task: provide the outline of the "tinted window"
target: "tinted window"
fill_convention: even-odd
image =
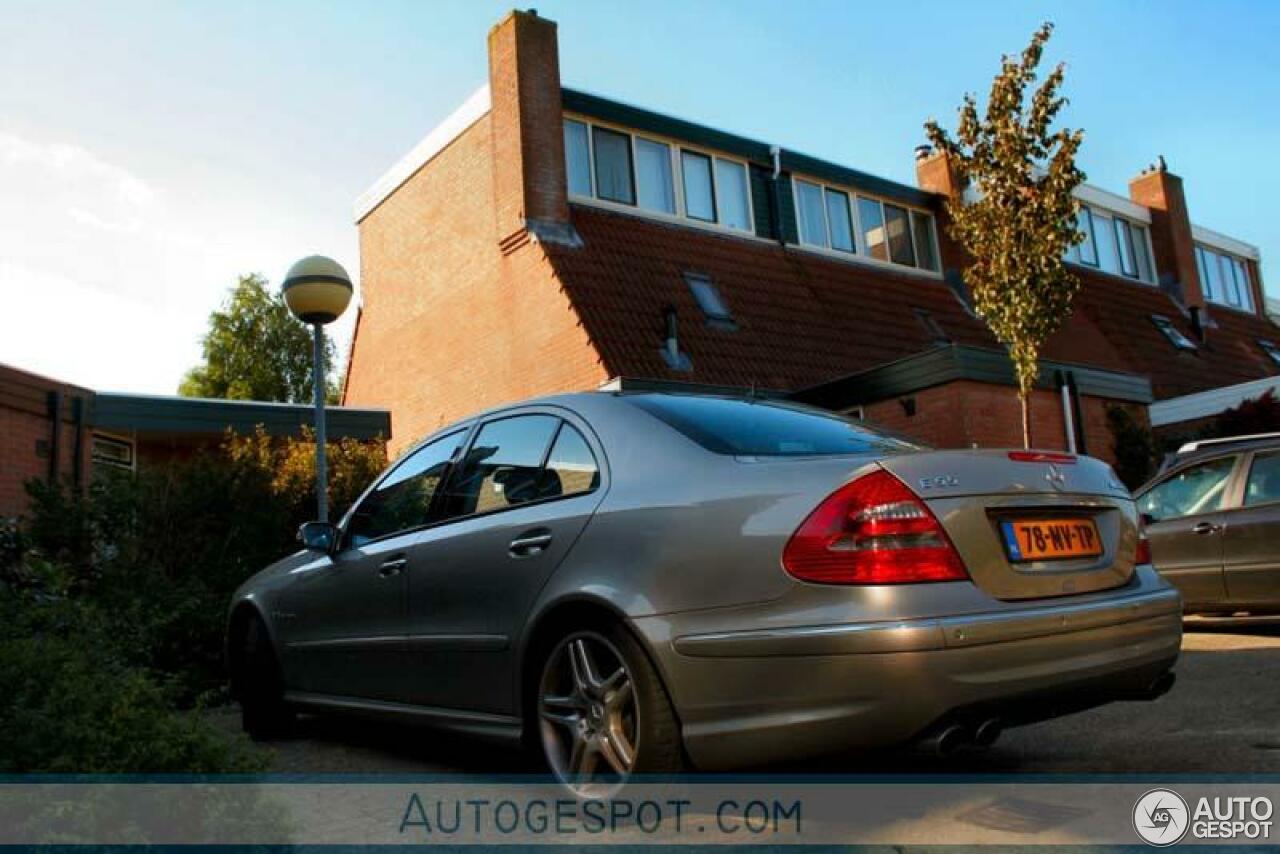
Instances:
[[[1226,488],[1236,457],[1226,457],[1187,467],[1151,489],[1139,499],[1139,510],[1158,520],[1165,520],[1212,512],[1222,509]]]
[[[449,518],[493,511],[540,498],[542,464],[560,419],[547,415],[526,415],[505,418],[487,423],[481,429],[458,465],[445,490],[444,515]]]
[[[627,204],[634,204],[633,178],[630,137],[626,135],[598,127],[593,128],[595,157],[596,193],[599,198]]]
[[[1253,461],[1245,493],[1245,506],[1280,501],[1280,453],[1271,453],[1264,455],[1258,454]]]
[[[883,435],[837,415],[767,401],[675,395],[629,395],[627,401],[653,415],[712,452],[724,454],[758,456],[823,455],[874,452],[894,452],[916,449],[909,443]]]
[[[460,431],[434,441],[415,451],[394,467],[386,477],[360,503],[353,512],[347,527],[348,545],[357,547],[371,540],[425,524],[431,519],[429,514],[431,502],[443,475],[464,434]]]
[[[542,479],[539,498],[573,495],[592,491],[598,486],[600,477],[597,462],[582,434],[566,422],[562,427],[551,450]]]

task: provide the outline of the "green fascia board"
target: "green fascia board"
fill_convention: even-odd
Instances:
[[[940,347],[793,393],[794,399],[833,409],[842,409],[910,394],[959,380],[968,380],[1006,386],[1016,386],[1013,364],[1005,352],[960,344]],[[1057,389],[1056,372],[1072,372],[1079,393],[1103,398],[1149,404],[1154,400],[1149,378],[1069,363],[1041,361],[1036,388]]]
[[[772,156],[769,144],[570,88],[562,87],[562,106],[564,110],[621,126],[686,142],[691,145],[715,150],[740,157],[772,170]],[[783,172],[795,172],[907,204],[928,208],[934,204],[935,195],[916,188],[806,155],[783,149],[779,155]]]
[[[299,436],[304,428],[314,424],[314,409],[308,405],[265,402],[106,393],[97,393],[90,410],[89,422],[93,427],[146,434],[217,435],[229,430],[241,433],[253,432],[260,424],[271,436]],[[326,407],[326,425],[329,438],[366,440],[391,438],[391,418],[388,410]]]

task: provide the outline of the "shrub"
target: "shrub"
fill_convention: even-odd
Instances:
[[[241,769],[250,760],[198,721],[203,700],[224,693],[223,638],[230,595],[247,577],[295,549],[295,528],[314,514],[314,448],[307,439],[277,439],[260,430],[248,436],[228,435],[220,447],[177,462],[130,473],[104,469],[84,492],[63,484],[28,483],[32,511],[22,527],[0,525],[0,686],[0,771],[204,771]],[[386,463],[383,444],[345,441],[330,444],[332,507],[344,511]]]
[[[1107,422],[1113,437],[1113,449],[1116,462],[1115,471],[1125,485],[1132,490],[1138,488],[1153,475],[1156,465],[1156,444],[1152,432],[1126,408],[1119,406],[1110,406],[1107,411]]]

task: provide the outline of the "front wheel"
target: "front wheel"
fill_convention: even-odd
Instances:
[[[658,674],[636,640],[619,625],[571,631],[551,647],[543,662],[536,700],[538,739],[546,763],[557,779],[579,797],[605,797],[617,792],[633,774],[671,774],[682,770],[682,756],[678,726],[669,697]]]
[[[239,672],[233,675],[237,682],[237,692],[242,712],[242,728],[253,740],[260,741],[283,737],[290,732],[296,716],[283,700],[283,678],[265,627],[257,617],[248,622],[242,637]]]

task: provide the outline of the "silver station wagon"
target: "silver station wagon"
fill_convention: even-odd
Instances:
[[[480,415],[437,432],[394,463],[337,524],[307,523],[299,534],[306,548],[249,579],[231,602],[228,649],[233,688],[251,734],[267,737],[286,726],[294,712],[358,712],[506,739],[538,751],[554,774],[581,795],[610,789],[634,774],[754,766],[839,751],[922,740],[936,750],[991,742],[1005,728],[1120,699],[1154,699],[1169,688],[1182,634],[1180,595],[1151,568],[1134,501],[1106,464],[1088,457],[1033,451],[927,450],[824,411],[759,399],[638,392],[588,392],[540,399]]]

